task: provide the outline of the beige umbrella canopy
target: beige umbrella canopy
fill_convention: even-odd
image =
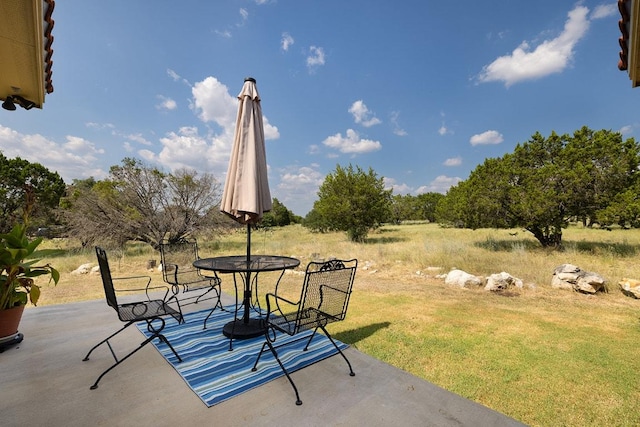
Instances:
[[[249,77],[245,79],[244,85],[238,97],[239,103],[233,147],[225,184],[220,210],[243,224],[256,224],[262,219],[263,213],[271,210],[272,202],[268,183],[262,112],[255,79]]]

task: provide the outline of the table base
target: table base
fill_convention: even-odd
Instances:
[[[246,323],[241,319],[237,319],[228,323],[223,328],[223,333],[226,337],[236,339],[246,339],[258,337],[264,334],[265,330],[264,320],[260,319],[249,319],[248,323]]]

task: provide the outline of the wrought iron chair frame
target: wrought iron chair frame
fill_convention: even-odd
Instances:
[[[211,312],[218,308],[224,310],[221,300],[221,280],[215,272],[210,272],[214,275],[206,275],[191,265],[191,263],[199,258],[197,241],[194,239],[185,239],[176,243],[161,242],[160,247],[162,272],[164,282],[170,286],[174,296],[181,306],[193,304],[212,299],[216,300]],[[171,259],[170,252],[177,252],[178,247],[185,248],[181,252],[190,254],[190,265],[186,268],[181,270],[179,265],[175,263],[175,259]],[[197,291],[202,291],[196,295],[186,296],[183,295],[190,293],[197,293]]]
[[[349,361],[326,329],[327,324],[344,320],[347,310],[357,268],[357,260],[331,260],[324,262],[312,262],[307,265],[303,284],[300,299],[296,302],[277,295],[278,288],[272,293],[266,295],[267,307],[265,341],[251,371],[256,371],[259,360],[264,351],[268,347],[293,388],[296,396],[296,405],[302,405],[298,390],[289,373],[280,359],[276,349],[285,345],[290,345],[301,340],[308,340],[302,351],[306,351],[319,329],[325,334],[348,365],[350,377],[355,374]],[[277,333],[284,333],[293,336],[303,331],[312,329],[313,332],[309,338],[305,336],[280,345],[275,344]]]
[[[183,317],[179,305],[177,310],[170,306],[168,301],[172,299],[169,295],[169,288],[165,286],[151,286],[151,276],[134,276],[114,278],[111,274],[106,251],[99,247],[95,247],[107,304],[116,311],[120,320],[126,323],[123,327],[94,346],[82,360],[87,362],[92,352],[101,345],[106,343],[114,359],[115,363],[104,371],[89,389],[96,389],[100,381],[106,374],[156,338],[163,342],[169,347],[180,362],[182,361],[175,349],[162,333],[166,323],[164,317],[171,316],[179,322],[183,322]],[[144,320],[147,325],[147,330],[152,334],[146,339],[141,344],[122,358],[118,358],[109,340],[110,340],[133,324]],[[124,292],[137,292],[145,290],[146,300],[123,303],[118,303],[117,294]],[[138,281],[146,280],[145,288],[119,290],[115,288],[113,282],[119,280],[134,280]],[[148,291],[155,291],[165,289],[164,298],[160,299],[151,299]]]

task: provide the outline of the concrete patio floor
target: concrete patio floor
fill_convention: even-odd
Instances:
[[[0,353],[0,423],[4,426],[123,426],[127,425],[314,426],[522,426],[519,422],[350,348],[345,351],[357,375],[350,378],[341,357],[333,357],[292,374],[304,403],[300,406],[295,406],[295,395],[284,376],[208,409],[153,346],[147,346],[104,376],[96,390],[88,389],[100,373],[114,362],[106,346],[96,349],[87,363],[81,360],[91,347],[122,326],[114,311],[102,300],[92,301],[26,309],[20,327],[25,341]],[[136,328],[130,327],[113,342],[116,353],[122,355],[142,342],[142,336]]]

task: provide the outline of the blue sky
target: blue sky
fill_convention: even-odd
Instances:
[[[196,1],[67,0],[55,2],[53,94],[47,95],[43,110],[0,111],[0,149],[9,159],[18,156],[58,172],[68,184],[75,178],[106,178],[110,166],[119,164],[124,157],[134,157],[168,171],[185,167],[212,174],[223,184],[232,143],[238,95],[246,76],[255,77],[262,100],[271,193],[295,213],[304,216],[312,207],[319,186],[337,164],[372,168],[396,194],[444,193],[487,158],[503,156],[536,133],[570,133],[585,125],[593,129],[610,129],[635,138],[640,126],[637,107],[640,89],[632,89],[627,73],[618,70],[618,13],[615,1],[515,0],[388,0],[234,0]]]

